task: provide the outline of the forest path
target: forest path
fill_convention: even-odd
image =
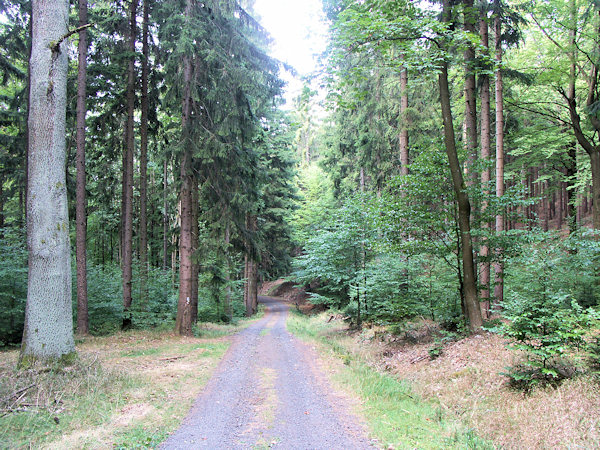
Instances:
[[[289,307],[283,300],[260,296],[259,301],[267,306],[265,317],[234,336],[232,345],[180,428],[161,445],[161,449],[188,449],[199,448],[222,449],[246,449],[267,448],[290,449],[360,449],[373,448],[365,435],[365,431],[348,409],[347,401],[332,390],[323,373],[315,364],[316,354],[286,330],[286,319]]]

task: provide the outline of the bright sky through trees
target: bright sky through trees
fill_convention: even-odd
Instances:
[[[275,40],[272,46],[272,55],[278,59],[291,65],[297,70],[299,78],[315,70],[317,63],[317,55],[325,50],[327,30],[322,9],[322,4],[320,0],[256,0],[254,7],[261,23],[269,32]],[[286,92],[286,100],[291,100],[296,96],[301,86],[301,82],[288,74],[282,74],[284,79],[289,83]]]

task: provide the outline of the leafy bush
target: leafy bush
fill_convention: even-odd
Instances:
[[[527,358],[524,363],[509,370],[507,374],[516,385],[528,388],[538,383],[555,382],[573,373],[564,357],[571,350],[582,346],[591,320],[595,315],[594,310],[585,311],[578,301],[582,292],[592,290],[597,280],[593,262],[597,260],[598,244],[590,235],[576,235],[564,240],[553,234],[531,233],[520,254],[508,260],[507,283],[507,294],[502,313],[509,322],[501,327],[501,332],[510,339],[512,348],[525,351]]]
[[[91,334],[98,335],[108,334],[118,331],[121,327],[123,318],[122,283],[122,273],[120,268],[117,264],[93,265],[88,263],[88,306],[90,330]],[[141,299],[139,268],[134,266],[132,293],[132,303],[131,316],[133,328],[152,328],[167,324],[171,325],[176,314],[177,292],[172,288],[171,272],[155,268],[149,269],[146,287],[147,291],[147,301],[142,304]],[[73,288],[73,310],[76,315],[76,285],[74,281]]]

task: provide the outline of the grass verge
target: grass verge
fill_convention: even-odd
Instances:
[[[200,337],[182,338],[165,332],[133,331],[106,337],[88,337],[78,340],[77,350],[79,357],[71,366],[61,368],[37,366],[25,371],[15,370],[18,354],[17,350],[0,352],[0,443],[2,448],[152,448],[158,446],[178,426],[230,344],[223,336],[234,333],[251,321],[244,321],[235,326],[204,325]]]
[[[424,448],[494,448],[492,444],[481,439],[466,425],[446,414],[440,405],[422,399],[412,391],[408,384],[368,366],[359,355],[350,351],[338,337],[343,333],[340,323],[328,323],[322,315],[308,317],[294,312],[287,321],[289,330],[300,337],[318,343],[321,354],[328,354],[336,357],[327,360],[333,374],[332,380],[336,387],[359,396],[361,404],[359,414],[366,419],[372,435],[386,448],[401,449]]]

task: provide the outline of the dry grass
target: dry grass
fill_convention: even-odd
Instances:
[[[107,337],[91,337],[83,339],[76,347],[80,358],[73,366],[58,370],[43,368],[18,372],[14,370],[18,355],[18,351],[0,352],[0,399],[4,399],[19,388],[33,385],[17,403],[13,397],[10,412],[3,406],[8,413],[0,418],[0,440],[2,448],[17,448],[29,445],[48,448],[96,448],[154,446],[163,440],[180,422],[199,393],[228,346],[228,341],[221,338],[181,338],[171,334],[135,331]]]
[[[394,337],[377,328],[366,330],[359,334],[346,333],[344,324],[334,320],[329,329],[330,339],[335,339],[352,354],[356,355],[381,371],[385,371],[410,382],[416,393],[439,404],[443,409],[475,429],[476,434],[503,448],[527,449],[536,448],[597,448],[600,444],[600,387],[597,381],[591,377],[582,376],[564,382],[558,387],[539,388],[527,395],[508,387],[507,378],[499,374],[517,361],[520,356],[506,348],[506,341],[497,335],[489,334],[478,335],[447,344],[439,358],[431,360],[427,351],[432,345],[427,336],[428,332],[416,331],[419,338],[410,343],[405,339]],[[428,331],[436,333],[429,323],[424,328],[430,327]],[[329,316],[322,316],[325,322]]]

